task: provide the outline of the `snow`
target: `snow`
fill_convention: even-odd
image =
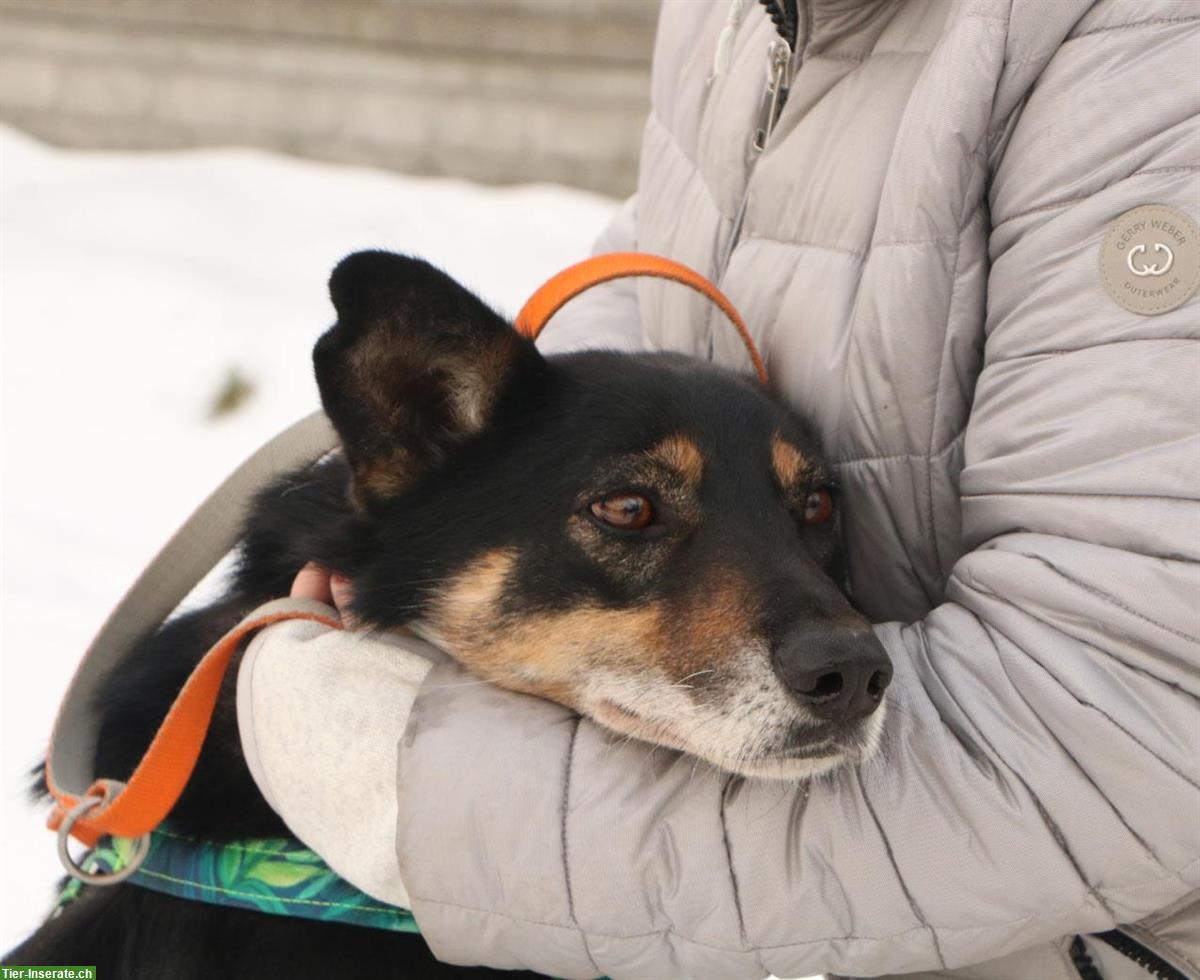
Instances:
[[[103,618],[158,547],[224,475],[269,436],[318,405],[308,357],[313,341],[333,319],[324,288],[330,268],[347,252],[374,246],[419,254],[439,264],[510,314],[542,280],[586,253],[616,203],[588,193],[546,185],[501,189],[306,162],[240,149],[144,154],[60,151],[0,127],[0,528],[0,824],[6,857],[0,899],[0,952],[24,938],[47,913],[60,870],[42,814],[25,802],[26,773],[44,751],[55,710],[77,660]],[[240,410],[214,422],[207,411],[232,367],[254,384],[254,393]]]

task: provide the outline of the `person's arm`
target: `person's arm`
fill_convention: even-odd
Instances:
[[[1106,293],[1099,262],[1101,241],[1114,218],[1141,204],[1163,204],[1197,218],[1200,118],[1194,83],[1195,25],[1145,25],[1132,62],[1127,30],[1102,31],[1067,44],[1090,46],[1090,72],[1052,61],[1030,95],[991,184],[992,235],[986,348],[968,429],[961,486],[966,554],[955,566],[943,604],[919,623],[878,627],[896,668],[882,753],[870,763],[801,786],[735,780],[667,751],[609,738],[595,725],[549,703],[469,684],[453,663],[434,668],[414,707],[400,759],[398,860],[419,924],[437,956],[452,962],[531,968],[556,976],[747,978],[829,971],[857,975],[950,967],[1142,917],[1200,886],[1200,438],[1200,297],[1154,317],[1127,312]]]
[[[341,876],[376,899],[407,908],[410,901],[391,855],[396,817],[395,781],[400,743],[416,693],[432,664],[443,657],[439,651],[408,633],[356,633],[342,610],[349,605],[348,584],[331,579],[328,572],[311,563],[298,574],[290,595],[330,604],[330,616],[342,616],[347,628],[339,631],[305,619],[281,622],[259,631],[249,644],[239,666],[237,684],[238,724],[244,758],[263,797],[298,839],[317,853]]]

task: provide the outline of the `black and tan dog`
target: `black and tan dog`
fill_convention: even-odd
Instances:
[[[617,733],[676,748],[737,774],[799,780],[869,753],[877,740],[890,666],[881,647],[841,590],[834,486],[816,441],[801,419],[757,382],[678,355],[595,352],[544,358],[502,318],[444,274],[419,260],[371,251],[346,258],[330,280],[339,322],[318,341],[314,355],[321,399],[342,440],[344,454],[283,478],[261,496],[246,529],[237,574],[226,597],[205,610],[177,617],[144,642],[107,682],[98,772],[131,772],[195,661],[217,638],[257,604],[286,593],[296,572],[313,558],[354,582],[356,616],[379,629],[408,625],[443,647],[482,679],[566,704]],[[484,975],[435,963],[417,937],[206,905],[121,885],[91,889],[6,958],[11,963],[96,963],[102,977],[423,977]],[[287,834],[255,788],[239,749],[232,680],[228,680],[194,778],[169,819],[182,833],[214,841]]]

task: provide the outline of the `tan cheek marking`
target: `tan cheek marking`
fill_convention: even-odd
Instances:
[[[747,582],[728,569],[717,569],[703,582],[699,583],[685,602],[674,607],[662,617],[663,633],[657,645],[665,651],[659,666],[676,681],[696,671],[713,670],[710,680],[718,680],[739,658],[747,645],[755,640],[758,629],[760,602]]]
[[[526,614],[503,613],[500,608],[504,587],[518,556],[514,549],[502,549],[483,556],[458,576],[432,608],[427,621],[435,636],[466,668],[500,686],[544,697],[569,706],[577,705],[577,690],[586,679],[589,667],[621,667],[645,670],[659,636],[660,605],[655,602],[635,609],[613,610],[588,607],[562,612]]]
[[[777,434],[772,437],[772,464],[781,485],[786,488],[791,488],[801,483],[806,477],[810,467],[808,460],[798,448],[782,439]]]
[[[523,614],[500,610],[505,584],[518,558],[515,549],[501,549],[482,556],[456,578],[433,607],[427,621],[436,639],[474,674],[507,688],[547,698],[570,707],[580,707],[580,694],[593,672],[600,670],[621,673],[653,683],[657,677],[676,683],[705,671],[688,683],[698,687],[730,676],[730,670],[755,636],[760,605],[748,583],[726,570],[717,570],[682,603],[651,602],[632,609],[577,608],[562,612]]]
[[[703,473],[704,459],[702,452],[694,441],[681,434],[676,434],[663,440],[647,451],[646,455],[652,459],[663,464],[678,474],[688,483],[694,487],[698,487]]]
[[[446,635],[466,639],[471,631],[482,629],[491,620],[500,614],[498,607],[506,581],[519,555],[515,549],[498,549],[484,554],[469,565],[450,582],[434,605],[432,617],[441,629],[451,631]]]

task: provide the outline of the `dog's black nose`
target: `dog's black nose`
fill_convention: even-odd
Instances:
[[[830,721],[854,721],[868,716],[879,706],[893,673],[889,658],[875,635],[868,630],[856,631],[812,627],[790,632],[772,654],[774,671],[797,701],[819,718]]]

